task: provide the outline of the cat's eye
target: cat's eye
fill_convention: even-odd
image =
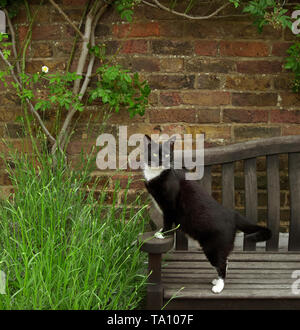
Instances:
[[[157,153],[153,153],[153,156],[156,157],[159,155]]]
[[[165,157],[168,158],[169,158],[170,155],[169,154],[165,154]]]

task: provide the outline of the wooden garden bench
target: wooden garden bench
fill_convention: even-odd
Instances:
[[[297,275],[300,279],[300,136],[285,136],[258,140],[235,144],[223,147],[210,148],[205,150],[205,167],[204,176],[201,182],[210,194],[212,185],[211,172],[212,165],[222,165],[222,202],[225,207],[234,208],[235,200],[234,170],[236,161],[243,161],[244,167],[245,193],[245,216],[256,223],[258,216],[257,171],[257,157],[266,156],[267,196],[267,225],[272,231],[272,238],[266,242],[264,251],[257,249],[255,244],[244,239],[242,251],[233,251],[229,258],[229,266],[224,290],[218,295],[211,292],[211,280],[216,277],[216,272],[206,259],[200,248],[188,250],[188,239],[179,229],[174,236],[170,236],[162,240],[153,237],[155,230],[142,236],[143,243],[142,248],[149,255],[148,264],[150,273],[147,291],[147,309],[160,309],[169,301],[165,308],[172,309],[300,309],[300,282],[297,289]],[[285,251],[279,248],[280,206],[279,154],[288,154],[288,169],[290,200],[290,218],[288,238],[288,243]],[[150,216],[158,229],[162,227],[162,216],[151,206]]]

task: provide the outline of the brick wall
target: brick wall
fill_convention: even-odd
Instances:
[[[117,13],[109,9],[97,27],[97,41],[107,44],[107,53],[115,56],[117,61],[130,70],[139,72],[149,82],[152,89],[149,107],[144,117],[136,117],[132,121],[124,110],[112,116],[107,129],[115,133],[119,124],[129,125],[129,134],[138,132],[145,133],[205,133],[207,146],[222,145],[252,139],[293,134],[300,134],[300,97],[290,91],[292,79],[291,75],[283,69],[283,61],[286,50],[295,38],[290,32],[277,31],[267,26],[261,35],[248,19],[235,17],[205,21],[189,21],[160,10],[140,5],[136,10],[133,24],[122,23]],[[75,32],[50,5],[43,5],[33,30],[32,45],[28,51],[28,61],[27,68],[29,72],[39,71],[42,65],[47,65],[52,71],[65,69]],[[96,119],[101,110],[99,104],[93,104],[85,112],[68,149],[69,157],[74,159],[82,147],[87,148],[94,144],[99,132],[99,123]],[[4,137],[12,141],[17,147],[22,142],[17,134],[20,130],[14,120],[21,112],[20,105],[14,93],[5,91],[0,85],[0,131]],[[60,0],[59,2],[74,22],[79,23],[85,0]],[[283,220],[288,217],[288,198],[286,174],[286,160],[281,161],[282,186],[281,204]],[[21,9],[20,13],[14,21],[20,40],[24,39],[27,29],[25,18],[25,10]],[[237,168],[237,190],[236,203],[238,208],[243,209],[243,183],[238,179],[241,169]],[[259,201],[262,215],[265,211],[266,190],[263,178],[259,183]],[[214,172],[213,188],[215,197],[220,200],[220,171],[217,167]],[[0,184],[10,190],[7,178],[3,172],[0,177]],[[87,134],[85,121],[91,114],[92,122]],[[143,188],[142,182],[137,180],[135,188]],[[259,169],[264,173],[265,165],[261,160]],[[116,175],[123,178],[130,172]],[[34,10],[36,1],[31,1]],[[76,67],[76,57],[72,67]],[[139,179],[139,173],[133,173]]]

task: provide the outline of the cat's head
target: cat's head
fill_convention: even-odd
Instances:
[[[144,160],[145,164],[152,168],[168,168],[173,167],[174,163],[174,146],[176,137],[172,137],[166,141],[161,143],[157,143],[153,140],[147,135],[145,135],[144,140]]]

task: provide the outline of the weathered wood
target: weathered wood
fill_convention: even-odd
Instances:
[[[144,251],[148,253],[156,254],[160,254],[168,252],[173,247],[174,243],[174,235],[171,235],[167,236],[163,239],[159,239],[154,237],[155,231],[151,232],[147,232],[139,236],[139,241],[141,244],[141,250]]]
[[[169,299],[176,294],[176,299],[197,299],[201,298],[214,299],[240,298],[247,299],[260,299],[258,298],[267,299],[282,298],[295,299],[299,299],[298,295],[293,294],[290,288],[277,290],[271,289],[262,290],[250,289],[226,290],[226,285],[224,289],[219,295],[213,294],[209,288],[201,290],[189,289],[183,290],[179,293],[177,289],[166,289],[164,295],[164,299]]]
[[[161,281],[161,254],[155,254],[149,253],[148,263],[149,275],[149,284],[147,288],[147,309],[149,310],[156,309],[160,309],[162,305],[163,299],[163,292],[164,292]]]
[[[248,141],[231,145],[204,149],[204,161],[205,165],[210,165],[228,163],[240,160],[259,157],[264,156],[287,153],[300,152],[300,135],[291,136],[275,137],[271,138]],[[177,159],[181,159],[181,151],[175,151],[175,163]]]
[[[244,277],[246,271],[242,274],[228,273],[226,277],[226,283],[253,283],[260,284],[267,283],[265,284],[276,283],[292,283],[296,280],[291,278],[290,274],[286,273],[284,277],[281,273],[281,277],[275,276],[270,276],[270,274],[265,274],[264,276],[260,276],[256,274],[250,274],[251,276]],[[214,277],[212,274],[204,274],[206,273],[198,274],[191,274],[191,276],[187,274],[174,274],[162,273],[162,283],[181,283],[182,281],[188,283],[210,283]]]
[[[253,261],[263,262],[270,261],[300,261],[300,257],[299,253],[287,253],[289,252],[284,253],[282,252],[276,253],[254,252],[250,251],[246,253],[244,252],[235,252],[229,255],[228,260],[230,265],[230,261],[240,261],[244,262]],[[168,255],[163,256],[166,260],[179,261],[207,261],[206,257],[203,253],[199,252],[193,252],[175,251]]]
[[[257,223],[257,185],[256,162],[256,158],[252,158],[244,161],[245,186],[245,204],[246,218],[251,222],[255,224]],[[244,243],[243,248],[247,251],[256,249],[256,245],[255,242],[252,242],[244,238]]]
[[[188,250],[188,239],[183,231],[179,230],[177,230],[176,233],[176,243],[175,241],[176,250]]]
[[[228,269],[228,274],[252,274],[256,276],[271,275],[273,274],[276,277],[278,274],[278,277],[285,276],[288,272],[288,276],[291,276],[291,270],[289,269],[260,269],[259,271],[256,269],[246,268],[242,269],[238,268],[234,269],[235,268],[232,268]],[[212,267],[208,268],[165,268],[161,271],[165,274],[185,274],[186,277],[190,274],[213,274],[213,276],[216,276],[216,270]]]
[[[234,291],[242,289],[243,290],[254,290],[252,289],[261,290],[268,290],[272,289],[275,290],[290,289],[291,287],[291,283],[260,283],[262,284],[254,283],[239,283],[226,281],[225,285],[225,289],[228,290],[234,290]],[[209,282],[205,283],[204,282],[200,283],[188,283],[185,281],[175,283],[171,282],[165,282],[164,284],[164,288],[165,290],[170,289],[179,289],[184,286],[183,292],[190,289],[198,290],[205,289],[209,290],[212,286]]]
[[[217,299],[204,299],[206,298],[192,299],[164,299],[164,304],[167,304],[165,308],[167,310],[234,310],[300,310],[300,299],[292,299],[286,298],[275,299],[271,298],[269,299],[265,299],[261,297],[257,299],[247,299],[241,298],[235,297],[237,298]]]
[[[259,270],[261,269],[265,270],[270,269],[300,269],[300,262],[275,262],[271,261],[263,262],[239,262],[234,261],[230,262],[228,272],[232,269],[255,269]],[[188,269],[196,269],[200,268],[207,269],[214,267],[208,262],[204,261],[192,262],[188,261],[184,262],[180,261],[169,261],[162,265],[166,269],[179,269],[183,268]]]
[[[212,191],[212,187],[211,170],[211,166],[205,166],[204,173],[204,175],[200,182],[207,193],[211,195]]]
[[[222,169],[222,202],[223,206],[228,207],[226,208],[234,209],[235,203],[234,182],[234,162],[230,163],[223,164]]]
[[[289,156],[289,173],[290,195],[290,222],[289,239],[288,250],[299,251],[300,249],[300,153],[290,153]]]
[[[268,155],[267,158],[267,181],[268,203],[268,217],[267,224],[268,228],[272,231],[272,235],[271,239],[266,242],[266,251],[274,251],[278,250],[279,238],[280,216],[280,188],[279,165],[279,160],[278,155]]]

